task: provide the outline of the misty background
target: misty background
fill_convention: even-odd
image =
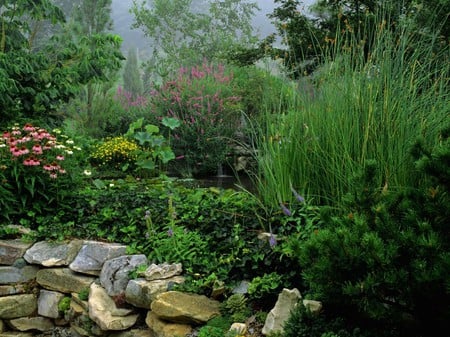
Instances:
[[[144,57],[150,49],[150,42],[149,38],[146,38],[141,30],[131,28],[134,18],[129,10],[132,6],[134,0],[112,0],[112,7],[113,32],[123,37],[122,50],[126,51],[131,48],[137,48],[141,57]],[[255,12],[255,16],[253,20],[255,31],[260,38],[263,38],[275,32],[275,29],[267,15],[273,12],[274,8],[277,7],[273,0],[259,0],[255,1],[260,9],[259,11]],[[315,0],[304,0],[301,10],[308,11],[308,7],[315,3]]]

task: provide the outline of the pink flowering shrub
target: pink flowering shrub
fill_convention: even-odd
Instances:
[[[189,68],[180,68],[174,80],[166,81],[161,87],[152,90],[152,105],[153,111],[158,118],[167,117],[175,118],[180,121],[180,125],[173,134],[171,140],[171,145],[178,158],[178,162],[183,162],[187,170],[194,174],[205,174],[216,173],[218,165],[223,164],[226,160],[226,156],[230,152],[232,141],[239,126],[239,119],[241,111],[241,97],[235,95],[233,87],[233,73],[226,70],[223,65],[214,66],[205,62],[201,65]]]
[[[73,152],[81,149],[73,145],[73,141],[69,139],[56,129],[51,133],[45,129],[28,124],[21,127],[15,125],[0,133],[0,178],[1,182],[0,193],[1,218],[19,217],[23,214],[32,213],[38,214],[48,207],[53,207],[59,200],[58,190],[67,182],[66,158],[71,156]]]

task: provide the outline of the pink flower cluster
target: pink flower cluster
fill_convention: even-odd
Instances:
[[[117,89],[116,95],[114,97],[115,100],[119,102],[119,103],[125,111],[129,111],[132,108],[145,108],[147,105],[147,99],[143,96],[137,95],[139,96],[134,97],[132,93],[125,90],[120,86]]]
[[[65,146],[57,143],[57,138],[49,133],[46,129],[36,127],[28,123],[21,128],[17,126],[12,127],[9,131],[4,131],[0,139],[0,149],[5,148],[10,149],[4,154],[0,150],[0,160],[3,157],[9,159],[15,163],[21,162],[24,166],[31,167],[42,167],[43,171],[47,173],[51,178],[56,179],[58,175],[66,173],[60,164],[66,158],[61,154],[55,154],[55,149],[65,149]]]

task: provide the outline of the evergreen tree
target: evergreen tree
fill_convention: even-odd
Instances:
[[[141,76],[139,70],[138,62],[137,53],[135,48],[129,48],[128,54],[123,73],[123,77],[124,87],[125,91],[131,93],[133,98],[143,93],[143,85]]]

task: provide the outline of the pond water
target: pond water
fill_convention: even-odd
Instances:
[[[253,192],[254,190],[254,184],[248,176],[241,176],[237,177],[229,175],[216,175],[218,176],[213,176],[191,179],[183,179],[179,180],[184,186],[195,188],[214,187],[228,189],[242,190],[243,189]]]

